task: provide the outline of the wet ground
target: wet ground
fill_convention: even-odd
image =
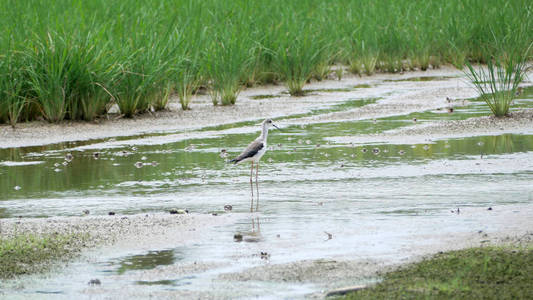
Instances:
[[[260,213],[250,214],[249,165],[234,166],[226,162],[257,136],[260,118],[194,130],[167,132],[38,146],[0,149],[0,216],[3,220],[79,216],[103,216],[116,212],[108,218],[167,212],[171,209],[187,209],[190,214],[206,216],[213,221],[194,223],[186,230],[199,232],[182,238],[141,238],[135,243],[119,243],[89,250],[78,260],[49,274],[32,276],[0,284],[0,296],[16,297],[85,298],[112,298],[147,297],[170,298],[195,297],[219,298],[246,297],[277,298],[320,297],[322,291],[344,285],[365,284],[378,280],[374,272],[384,266],[394,265],[443,249],[469,245],[468,237],[476,236],[472,243],[482,242],[498,232],[517,233],[533,229],[531,222],[525,222],[533,204],[533,125],[497,134],[433,138],[428,131],[426,140],[402,143],[401,133],[393,139],[364,139],[361,143],[357,137],[394,133],[406,128],[489,115],[488,108],[476,99],[454,97],[442,106],[411,101],[408,92],[425,84],[449,86],[456,76],[428,76],[358,85],[353,84],[309,91],[311,96],[339,98],[309,110],[274,118],[283,129],[269,134],[269,150],[262,160],[260,171]],[[522,96],[516,100],[514,111],[533,107],[533,89],[524,89]],[[254,101],[284,101],[282,92],[270,95],[251,95]],[[409,100],[396,110],[381,111],[379,105],[393,104],[403,97]],[[94,278],[99,278],[101,285],[87,285]],[[232,211],[224,211],[224,205],[232,205]]]

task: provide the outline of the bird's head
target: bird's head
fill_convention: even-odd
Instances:
[[[268,129],[268,128],[273,127],[274,127],[279,130],[280,128],[275,125],[271,119],[267,119],[263,121],[263,126]]]

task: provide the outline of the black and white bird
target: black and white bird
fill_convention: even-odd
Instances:
[[[251,200],[251,206],[250,211],[253,212],[253,175],[254,163],[256,163],[256,189],[257,193],[256,206],[256,212],[258,209],[259,201],[258,178],[259,165],[259,161],[264,154],[267,150],[267,143],[268,131],[270,127],[274,127],[280,129],[272,121],[271,119],[267,119],[262,122],[262,128],[261,135],[248,145],[242,153],[234,159],[230,161],[236,164],[249,161],[251,162],[251,166],[250,179],[252,199]]]

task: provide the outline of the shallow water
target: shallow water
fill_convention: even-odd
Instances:
[[[234,166],[226,162],[257,136],[257,122],[244,122],[208,128],[185,134],[180,132],[22,148],[0,150],[0,218],[64,216],[82,215],[85,209],[93,215],[104,215],[111,211],[118,215],[166,211],[171,208],[183,208],[195,213],[231,214],[230,225],[212,228],[204,239],[192,245],[170,245],[163,249],[123,249],[98,252],[97,258],[73,263],[64,270],[45,278],[34,276],[23,289],[7,288],[4,293],[21,296],[42,295],[65,297],[98,295],[98,289],[86,286],[90,278],[99,278],[107,292],[122,296],[123,289],[134,288],[140,296],[175,291],[189,291],[227,296],[297,297],[319,290],[312,284],[249,281],[237,283],[218,280],[219,274],[242,271],[250,267],[312,259],[371,259],[386,258],[397,261],[408,258],[413,246],[432,242],[431,233],[452,234],[497,228],[498,224],[487,223],[484,215],[463,217],[450,211],[462,208],[531,204],[533,198],[533,135],[509,134],[442,140],[426,144],[372,145],[327,142],[329,137],[374,133],[410,125],[414,117],[420,123],[443,119],[463,119],[487,114],[487,108],[473,100],[470,105],[456,109],[453,114],[431,111],[373,120],[292,125],[269,133],[269,150],[263,159],[260,170],[260,214],[249,215],[249,165]],[[313,111],[311,115],[351,109],[373,103],[376,99],[354,99],[336,106]],[[175,275],[175,268],[197,263],[214,263],[210,268]],[[518,106],[531,106],[531,92],[527,91],[517,102]],[[234,233],[243,233],[243,242],[234,242]],[[233,205],[232,213],[223,213],[226,204]],[[293,119],[299,116],[287,116],[277,120]],[[65,157],[70,153],[73,157],[70,162]]]

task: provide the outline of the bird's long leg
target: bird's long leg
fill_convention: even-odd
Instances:
[[[250,181],[251,189],[251,205],[250,212],[253,212],[253,171],[254,165],[252,160],[251,165]]]
[[[258,179],[259,163],[258,161],[256,164],[256,192],[257,190],[256,196],[257,194],[256,199],[256,211],[258,211],[259,200],[259,196]]]

